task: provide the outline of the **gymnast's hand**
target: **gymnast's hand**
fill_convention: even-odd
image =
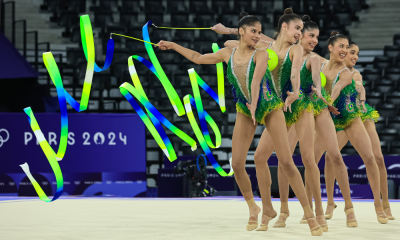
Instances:
[[[212,30],[219,34],[230,34],[229,30],[225,26],[220,23],[217,24],[212,27],[211,26],[211,30]]]
[[[365,101],[363,100],[360,101],[362,108],[363,106],[363,110],[365,114],[367,111],[365,104]]]
[[[311,87],[312,91],[314,91],[318,98],[322,100],[325,104],[330,105],[330,104],[322,95],[321,90],[320,88],[316,88],[313,86]]]
[[[165,41],[161,40],[157,45],[158,45],[159,49],[164,50],[169,50],[174,48],[173,44],[174,46],[174,43],[173,42]]]
[[[299,98],[298,94],[297,96],[292,92],[287,91],[287,95],[288,95],[285,101],[284,107],[284,111],[287,112],[287,108],[289,108],[290,113],[291,111],[291,105],[294,101],[298,99]]]
[[[329,111],[333,113],[335,115],[339,115],[340,113],[337,108],[333,107],[332,105],[328,103],[328,107]]]
[[[248,103],[246,103],[247,108],[250,110],[254,126],[255,124],[256,126],[255,113],[257,106],[254,106],[252,103],[251,105]]]

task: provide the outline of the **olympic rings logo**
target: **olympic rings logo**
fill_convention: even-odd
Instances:
[[[3,143],[8,141],[9,137],[9,134],[7,130],[5,129],[0,129],[0,133],[2,132],[5,132],[7,137],[4,139],[1,134],[0,135],[0,147],[2,147]]]

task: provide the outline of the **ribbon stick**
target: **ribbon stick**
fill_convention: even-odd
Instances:
[[[184,30],[209,30],[212,28],[182,28],[166,27],[161,27],[157,26],[153,23],[152,25],[157,28],[169,29]]]
[[[111,35],[115,35],[124,37],[133,39],[134,40],[135,40],[148,43],[154,45],[154,46],[158,46],[158,44],[150,43],[152,42],[147,42],[143,40],[136,38],[120,34],[112,33],[111,34]]]

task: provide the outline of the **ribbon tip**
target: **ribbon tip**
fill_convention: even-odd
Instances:
[[[29,167],[27,163],[23,163],[25,164],[21,164],[20,166],[26,174],[30,173]]]

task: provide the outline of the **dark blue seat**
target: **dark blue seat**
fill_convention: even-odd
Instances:
[[[174,27],[197,27],[193,25],[195,24],[189,22],[189,14],[187,13],[173,13],[175,14],[171,14],[171,26]]]
[[[386,79],[394,81],[399,81],[400,79],[400,68],[390,68],[385,70],[385,75],[384,73],[385,79]]]
[[[255,12],[252,6],[252,1],[235,0],[234,3],[234,8],[238,13],[243,12],[247,12],[251,15],[255,14]]]
[[[147,22],[151,20],[156,26],[165,26],[164,21],[164,16],[163,14],[153,13],[155,14],[151,13],[146,13],[146,18],[145,22]]]
[[[212,9],[215,13],[222,14],[237,14],[237,16],[239,15],[239,11],[230,7],[230,1],[228,0],[213,0],[212,3]]]
[[[120,18],[120,25],[123,26],[129,27],[141,25],[138,23],[138,15],[130,12],[122,12],[119,14]],[[140,24],[143,25],[145,24],[143,23]]]
[[[374,68],[383,69],[385,69],[391,67],[393,64],[393,58],[389,57],[375,57],[373,63]]]
[[[301,8],[301,1],[295,0],[283,0],[283,9],[290,8],[292,9],[294,13],[297,13]]]
[[[59,17],[58,24],[59,26],[68,27],[75,26],[79,24],[79,16],[77,12],[69,11],[64,11],[62,12],[61,12]]]
[[[382,129],[379,133],[379,137],[381,141],[390,141],[388,142],[394,141],[398,141],[399,139],[399,133],[398,129],[393,129],[385,128],[387,129]]]
[[[203,40],[212,41],[210,42],[216,43],[218,40],[218,34],[213,31],[203,30],[205,31],[201,30],[203,31],[200,31],[199,36],[196,40],[196,41]],[[224,46],[218,46],[221,48]]]
[[[366,97],[366,101],[369,105],[374,106],[381,104],[383,102],[384,94],[383,94],[380,92],[367,92]]]
[[[120,11],[124,12],[137,13],[142,12],[143,10],[143,9],[140,5],[140,0],[122,0],[122,5],[120,9]]]
[[[392,141],[390,144],[390,154],[400,154],[400,141]],[[399,194],[400,196],[400,191]]]
[[[187,10],[189,10],[185,3],[185,1],[181,0],[169,0],[167,3],[169,13],[173,14],[178,13],[186,13],[190,12]],[[171,16],[173,16],[172,14]]]
[[[269,13],[273,13],[274,11],[274,0],[256,0],[256,3],[255,12],[258,13],[264,14]]]
[[[164,13],[166,9],[165,8],[162,3],[164,2],[161,0],[147,0],[145,1],[144,2],[144,9],[146,13]]]
[[[368,7],[368,5],[367,5],[365,0],[345,0],[345,4],[349,6],[353,12],[354,11],[357,12],[362,10],[363,9],[367,9]]]
[[[395,83],[389,80],[382,80],[380,81],[374,81],[373,86],[374,90],[382,93],[387,94],[393,92],[395,88]]]
[[[100,0],[100,5],[99,3],[100,9],[105,9],[109,11],[116,12],[118,12],[119,8],[118,7],[118,0]]]
[[[393,38],[393,44],[395,45],[400,46],[400,34],[395,34]]]
[[[382,70],[374,69],[364,69],[364,71],[362,73],[363,79],[366,81],[374,81],[381,80],[382,78]]]
[[[303,3],[303,7],[304,11],[314,12],[316,10],[321,9],[322,5],[321,7],[321,1],[319,0],[304,0]]]
[[[391,104],[381,104],[376,106],[377,111],[379,112],[381,116],[388,117],[393,117],[397,116],[398,112],[398,106]]]
[[[102,28],[108,26],[112,26],[114,25],[113,14],[111,11],[96,11],[95,14],[94,26]]]
[[[208,6],[205,1],[194,0],[189,2],[190,5],[189,6],[190,12],[198,15],[205,14],[210,14],[212,11]]]
[[[179,30],[181,31],[176,31],[175,35],[174,40],[183,41],[181,40],[185,41],[188,41],[193,42],[195,40],[194,31],[186,30]]]
[[[388,57],[398,57],[400,54],[400,46],[385,46],[384,49],[384,55]]]
[[[157,42],[161,40],[172,41],[173,39],[172,35],[172,31],[168,29],[160,29],[154,28],[151,34],[150,34],[152,42]]]
[[[385,97],[387,97],[387,101],[386,99],[387,103],[388,103],[396,105],[400,105],[400,92],[394,92],[390,94],[389,94]]]

